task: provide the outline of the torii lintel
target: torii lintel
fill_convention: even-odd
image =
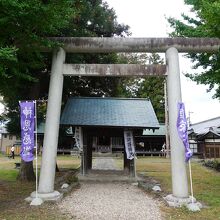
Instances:
[[[68,53],[99,53],[122,52],[133,52],[133,53],[137,52],[162,53],[166,52],[169,48],[173,47],[177,49],[181,53],[193,52],[197,53],[204,52],[217,52],[220,48],[220,38],[180,38],[182,37],[174,38],[118,38],[102,37],[104,38],[96,37],[54,37],[49,39],[56,41],[63,44],[63,49]]]

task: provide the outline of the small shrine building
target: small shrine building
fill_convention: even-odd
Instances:
[[[151,103],[148,99],[131,98],[113,98],[81,97],[75,98],[75,97],[68,100],[62,113],[60,125],[76,127],[78,130],[79,126],[82,134],[81,147],[82,152],[81,163],[81,174],[87,174],[92,168],[92,154],[95,152],[106,153],[119,152],[126,152],[125,145],[124,132],[130,130],[134,136],[142,135],[144,129],[150,129],[154,130],[159,128],[159,124],[155,113]],[[126,172],[133,176],[135,175],[135,170],[134,159],[128,160],[126,153],[124,153],[124,172]],[[133,138],[134,147],[135,149],[135,142]]]

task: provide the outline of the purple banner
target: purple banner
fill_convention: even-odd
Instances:
[[[34,101],[28,101],[26,102],[20,102],[20,108],[21,128],[21,150],[20,154],[23,161],[24,160],[25,162],[29,162],[34,160],[34,144],[35,146],[34,138],[35,118],[35,105]]]
[[[188,135],[187,131],[188,129],[186,117],[185,112],[185,108],[184,103],[178,103],[178,111],[177,128],[179,136],[183,142],[183,143],[185,147],[185,160],[188,161],[192,156],[192,151],[191,151],[189,146]]]

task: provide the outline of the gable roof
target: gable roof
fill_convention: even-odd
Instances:
[[[209,130],[209,131],[203,134],[197,136],[197,140],[202,140],[210,137],[211,139],[215,138],[220,139],[220,133],[218,133],[212,130]]]
[[[158,128],[159,124],[154,110],[150,101],[146,99],[137,99],[115,98],[94,98],[88,97],[86,98],[70,98],[67,102],[62,114],[60,124],[66,125],[83,126],[95,126],[118,127],[124,127],[147,128]]]
[[[191,125],[189,129],[193,129],[193,131],[197,134],[203,134],[208,133],[210,129],[214,130],[214,132],[218,133],[220,131],[219,126],[220,128],[220,117],[216,117],[216,118],[211,119],[196,123]]]

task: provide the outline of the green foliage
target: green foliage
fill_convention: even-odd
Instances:
[[[218,160],[214,159],[215,160],[205,160],[204,162],[204,166],[205,166],[209,167],[218,171],[220,171],[220,162]]]
[[[55,35],[59,33],[60,29],[68,25],[71,17],[74,16],[74,11],[71,7],[71,2],[67,0],[59,0],[52,1],[46,0],[42,1],[38,0],[32,0],[28,1],[22,0],[1,0],[0,4],[0,79],[1,83],[0,88],[0,93],[4,98],[4,102],[6,109],[4,117],[4,120],[10,120],[8,130],[14,133],[18,133],[19,129],[18,128],[18,100],[34,99],[45,93],[45,91],[37,89],[37,86],[46,87],[48,77],[47,76],[48,55],[42,55],[40,49],[45,46],[50,47],[56,46],[57,45],[49,41],[46,37]]]
[[[1,83],[0,88],[0,93],[4,98],[4,102],[6,110],[3,116],[4,120],[9,121],[8,126],[8,130],[13,133],[20,134],[18,101],[31,99],[42,100],[46,100],[38,105],[38,122],[45,118],[46,102],[48,95],[49,76],[51,65],[51,54],[43,53],[39,50],[43,47],[54,47],[58,45],[49,41],[47,37],[54,36],[93,37],[107,37],[120,36],[122,37],[130,35],[129,28],[127,25],[119,24],[114,10],[107,5],[103,0],[80,0],[42,1],[36,0],[26,1],[6,0],[0,2],[0,29],[5,31],[0,33],[0,79]],[[116,77],[65,77],[64,81],[63,96],[63,105],[70,96],[95,96],[128,97],[143,97],[151,99],[156,111],[163,112],[163,79],[133,79],[135,78],[128,79]],[[67,54],[66,62],[69,63],[138,63],[154,63],[153,59],[159,60],[155,55],[149,58],[146,54],[120,55],[113,53],[109,54]],[[163,118],[163,113],[158,113],[159,118]],[[153,83],[154,86],[148,87]]]
[[[118,24],[114,10],[109,8],[108,5],[101,0],[82,1],[82,0],[59,0],[52,1],[46,0],[42,1],[38,0],[23,1],[10,0],[8,1],[4,0],[0,2],[0,29],[5,31],[0,31],[0,93],[4,98],[4,102],[6,110],[2,118],[8,121],[8,130],[13,133],[19,133],[19,117],[18,100],[39,99],[47,100],[48,92],[49,76],[51,64],[51,54],[41,53],[41,47],[53,47],[58,45],[50,42],[47,37],[54,36],[105,36],[124,35],[129,34],[127,30],[128,26]],[[69,94],[81,95],[88,94],[101,96],[103,87],[108,89],[103,93],[108,94],[113,90],[116,80],[106,79],[102,84],[102,80],[90,79],[81,79],[77,78],[65,80],[64,91],[64,103]],[[75,54],[75,56],[70,55],[67,59],[74,63],[110,62],[114,62],[116,54],[96,55],[85,55]],[[44,105],[40,110],[40,117],[45,117]],[[87,91],[87,86],[92,89]]]
[[[5,74],[7,69],[7,66],[12,65],[16,62],[17,62],[16,55],[16,51],[17,51],[15,47],[3,47],[5,48],[0,48],[0,64],[1,62],[0,69],[0,75],[6,77],[8,76]]]
[[[219,0],[185,0],[185,4],[189,5],[193,14],[192,16],[182,14],[183,20],[178,20],[173,18],[169,18],[168,20],[171,26],[175,30],[169,35],[173,36],[184,37],[215,37],[220,38],[220,4]],[[201,67],[203,68],[203,72],[194,74],[187,74],[187,76],[198,83],[203,84],[209,85],[209,91],[215,88],[215,93],[214,98],[220,98],[220,52],[215,54],[207,53],[194,54],[192,53],[187,55],[187,57],[190,57],[194,63],[195,61],[194,69]]]
[[[138,78],[133,78],[121,79],[122,86],[120,92],[122,97],[122,95],[126,97],[142,98],[146,98],[150,100],[151,101],[158,119],[160,123],[164,123],[165,121],[165,106],[164,91],[164,87],[165,79],[162,77],[154,76],[150,76],[152,77]],[[149,55],[145,54],[129,54],[131,55],[122,54],[120,60],[124,63],[128,63],[133,64],[137,63],[142,64],[163,64],[164,62],[158,54],[153,54]]]
[[[4,62],[11,61],[10,65],[7,65],[4,72],[2,70],[0,76],[2,80],[4,80],[3,76],[10,78],[24,78],[30,80],[34,78],[32,71],[43,66],[42,57],[40,53],[40,48],[43,46],[52,46],[51,42],[44,37],[54,35],[58,33],[60,28],[68,24],[69,18],[72,12],[69,1],[65,0],[47,1],[31,0],[29,1],[5,0],[0,1],[0,29],[2,30],[0,33],[0,46],[1,50],[0,55],[0,59]],[[4,91],[0,90],[1,94]]]
[[[128,25],[120,24],[116,21],[117,17],[113,8],[109,8],[108,4],[102,0],[75,0],[72,1],[75,11],[75,15],[71,21],[68,27],[62,30],[62,36],[87,37],[99,37],[126,36],[131,34],[128,31],[129,27]]]
[[[127,36],[131,34],[128,32],[129,26],[122,24],[117,23],[117,17],[114,10],[109,7],[107,3],[101,0],[75,0],[73,6],[76,10],[76,14],[66,29],[62,30],[62,36],[87,37],[104,37],[123,36]],[[69,96],[88,96],[86,97],[95,96],[99,97],[104,96],[113,96],[111,97],[123,96],[121,93],[121,88],[122,86],[121,79],[113,77],[111,78],[107,77],[103,78],[99,77],[67,77],[64,79],[64,83],[63,102],[65,103]],[[76,63],[81,64],[88,63],[97,63],[102,64],[119,63],[119,58],[117,54],[113,53],[107,53],[105,54],[68,54],[66,60],[67,63]]]

